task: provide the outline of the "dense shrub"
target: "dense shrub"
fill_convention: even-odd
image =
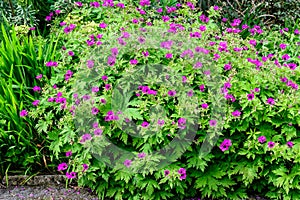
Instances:
[[[62,23],[59,18],[53,18],[51,34],[60,36],[60,58],[47,60],[44,65],[52,69],[54,73],[47,77],[49,81],[43,87],[40,97],[34,100],[36,106],[26,105],[28,112],[19,110],[22,117],[38,120],[36,127],[41,134],[47,134],[55,157],[64,161],[57,167],[71,180],[78,176],[79,184],[93,188],[101,198],[110,197],[116,199],[162,199],[192,197],[197,195],[222,199],[245,199],[252,191],[273,199],[299,199],[299,123],[299,56],[296,50],[299,45],[299,29],[289,30],[285,29],[281,32],[265,32],[263,28],[257,25],[249,27],[238,19],[233,20],[229,27],[222,33],[216,23],[222,17],[218,11],[218,7],[210,8],[208,17],[195,11],[193,2],[163,9],[149,7],[150,1],[141,1],[137,7],[132,4],[106,2],[76,3],[77,8],[72,11]]]

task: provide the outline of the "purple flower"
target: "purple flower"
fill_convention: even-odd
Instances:
[[[232,112],[232,115],[236,117],[239,117],[241,114],[242,113],[238,110],[234,110],[236,111]]]
[[[68,165],[64,162],[58,165],[58,171],[62,171],[67,169],[68,167]]]
[[[191,90],[187,92],[187,96],[192,97],[193,95],[193,90]]]
[[[143,152],[138,154],[138,158],[143,158],[147,155]]]
[[[98,136],[102,134],[103,130],[98,128],[97,127],[94,131],[94,135],[97,135]]]
[[[103,23],[99,24],[99,27],[103,29],[105,29],[107,27],[107,23],[106,25],[103,21]]]
[[[118,49],[119,48],[111,48],[111,52],[113,56],[117,56],[119,52]]]
[[[69,51],[68,54],[70,56],[74,56],[74,52],[73,51]]]
[[[286,61],[290,59],[290,56],[288,54],[284,54],[282,57],[282,59]]]
[[[105,89],[108,90],[112,87],[111,86],[110,84],[105,84]]]
[[[196,69],[200,68],[204,65],[200,62],[197,62],[196,64],[195,62],[194,69]]]
[[[179,179],[182,180],[186,179],[186,174],[182,174]]]
[[[169,170],[164,170],[164,175],[167,176],[171,173],[170,172]]]
[[[270,141],[269,143],[268,141],[268,146],[269,148],[273,148],[275,145],[276,144],[272,141]]]
[[[68,157],[72,156],[72,151],[67,151],[66,153],[66,157]]]
[[[224,70],[228,71],[228,70],[232,69],[232,67],[230,63],[229,64],[225,64],[224,66]]]
[[[24,117],[28,115],[28,112],[26,110],[22,110],[20,113],[20,117]]]
[[[69,180],[70,179],[76,178],[76,174],[78,173],[74,172],[69,172],[71,173],[66,172],[66,176]]]
[[[88,170],[88,168],[89,168],[87,164],[82,164],[83,168],[83,171],[81,172],[86,172],[84,171]]]
[[[178,126],[180,129],[184,129],[186,126],[185,127],[186,122],[186,119],[184,118],[179,118],[178,122]]]
[[[265,143],[266,141],[266,137],[264,136],[260,136],[258,139],[259,142],[261,143]]]
[[[82,140],[81,138],[80,143],[83,143],[87,141],[92,139],[91,135],[89,134],[85,134],[82,136]]]
[[[108,77],[104,75],[104,76],[101,77],[103,81],[107,81],[108,79]]]
[[[209,122],[210,126],[214,127],[215,126],[217,125],[217,121],[215,120],[210,120]]]
[[[116,58],[112,56],[109,56],[107,59],[107,63],[109,66],[113,66],[115,64],[116,60]]]
[[[253,100],[254,99],[254,95],[255,94],[251,93],[247,95],[248,100]]]
[[[205,88],[205,85],[203,84],[199,86],[200,91],[203,92],[204,92]]]
[[[36,76],[36,79],[40,79],[44,76],[42,74],[38,74],[40,75]]]
[[[293,143],[292,141],[288,141],[287,144],[288,147],[291,148],[292,148],[294,144]]]
[[[279,46],[282,50],[286,49],[287,45],[282,43],[282,44],[279,45]]]
[[[178,171],[178,173],[182,175],[182,174],[186,174],[186,169],[184,168],[180,168]]]
[[[145,128],[147,128],[149,125],[149,123],[145,121],[143,122],[142,122],[141,126]]]
[[[256,40],[250,40],[249,43],[251,45],[256,46],[257,42],[256,44]]]
[[[38,92],[42,89],[38,86],[34,86],[33,89],[34,92],[38,91]]]
[[[139,62],[137,60],[133,59],[134,60],[130,60],[130,63],[131,65],[135,65]]]
[[[207,109],[208,108],[208,104],[205,103],[200,106],[204,109]]]
[[[142,53],[144,57],[148,57],[149,56],[149,52],[147,51],[143,52]]]
[[[123,164],[128,168],[131,166],[132,161],[127,159],[126,159]]]
[[[231,140],[229,139],[224,139],[224,141],[220,144],[219,148],[220,148],[222,152],[223,150],[223,152],[229,149],[230,146],[232,146]]]
[[[91,112],[92,112],[93,115],[96,115],[99,111],[99,109],[95,107],[93,107]]]
[[[158,119],[158,122],[157,122],[159,126],[163,126],[165,122],[163,121],[165,120],[162,120]]]
[[[40,100],[36,100],[32,102],[32,105],[37,106],[39,104]]]
[[[92,90],[91,91],[95,93],[99,91],[99,87],[92,87]]]
[[[175,96],[176,95],[176,91],[174,90],[169,90],[168,93],[169,96]]]
[[[269,98],[268,97],[267,102],[269,105],[274,105],[275,103],[274,99],[273,98]]]
[[[164,56],[168,59],[171,59],[173,57],[172,53],[168,53]]]

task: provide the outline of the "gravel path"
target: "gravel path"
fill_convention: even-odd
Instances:
[[[62,186],[49,187],[45,186],[11,186],[5,189],[0,189],[0,199],[3,200],[58,200],[99,200],[96,196],[91,194],[91,191],[88,191],[88,189],[83,189],[79,190],[75,189],[66,189]]]
[[[2,185],[0,182],[0,200],[98,200],[97,196],[90,190],[86,188],[77,188],[73,186],[69,186],[69,190],[65,188],[64,176],[58,175],[45,175],[43,176],[36,176],[28,180],[27,181],[28,176],[12,176],[8,177],[9,186],[6,189],[4,178],[2,181]],[[268,200],[257,196],[256,197],[248,198],[248,200]],[[188,200],[202,200],[199,198],[189,198]],[[23,183],[24,185],[20,184]]]

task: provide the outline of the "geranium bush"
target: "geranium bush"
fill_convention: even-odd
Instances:
[[[197,196],[224,199],[242,199],[254,193],[273,199],[299,199],[299,146],[298,139],[300,119],[298,98],[299,70],[299,30],[285,30],[281,32],[267,32],[260,26],[248,27],[236,18],[222,34],[214,21],[223,17],[218,14],[218,7],[212,7],[209,11],[209,16],[194,12],[193,3],[164,8],[151,7],[151,1],[140,1],[137,7],[132,4],[109,1],[99,2],[75,2],[76,7],[62,22],[60,18],[52,18],[51,30],[52,34],[60,35],[61,39],[58,43],[61,47],[59,59],[46,62],[45,67],[53,68],[54,72],[42,89],[40,98],[35,100],[34,106],[28,105],[28,117],[26,111],[21,111],[21,116],[40,120],[36,127],[41,134],[46,134],[50,140],[54,158],[62,161],[57,170],[66,174],[67,181],[77,177],[79,185],[91,187],[101,198],[110,197],[116,199],[168,199],[174,197],[180,199]],[[243,40],[241,35],[248,31],[250,36]],[[184,23],[185,19],[192,19],[188,22]]]

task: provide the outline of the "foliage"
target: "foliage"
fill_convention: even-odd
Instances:
[[[10,167],[9,171],[25,171],[31,173],[45,167],[48,168],[47,163],[50,159],[47,155],[49,151],[47,148],[48,143],[45,135],[39,133],[34,129],[34,125],[38,120],[26,119],[19,118],[19,114],[25,105],[30,104],[38,95],[33,91],[33,87],[40,85],[47,80],[47,76],[51,76],[51,69],[42,67],[45,60],[54,59],[56,47],[54,37],[47,42],[40,36],[28,35],[28,26],[24,34],[23,29],[18,31],[17,27],[11,27],[8,31],[4,29],[4,25],[1,24],[3,39],[0,44],[0,103],[0,138],[1,144],[0,149],[1,153],[0,160],[2,168],[0,172],[1,176],[9,165],[13,163]],[[41,73],[44,74],[42,81],[35,78]]]
[[[175,197],[179,199],[197,196],[224,199],[245,199],[251,191],[258,192],[263,196],[273,199],[299,199],[299,123],[299,50],[299,28],[296,23],[293,30],[287,30],[268,32],[256,24],[250,24],[246,28],[237,18],[221,32],[216,22],[223,17],[216,7],[211,7],[207,16],[193,8],[193,2],[177,5],[175,9],[167,7],[157,11],[159,3],[150,8],[148,1],[141,1],[136,6],[132,3],[112,5],[112,0],[103,2],[85,2],[76,6],[61,23],[61,18],[54,18],[51,27],[51,38],[58,38],[57,45],[64,49],[47,56],[39,66],[43,69],[52,69],[52,74],[44,84],[36,106],[29,104],[20,105],[19,110],[25,109],[29,112],[28,116],[21,116],[23,120],[31,120],[36,121],[35,127],[40,135],[47,135],[54,158],[64,161],[58,166],[58,171],[65,173],[69,181],[78,176],[79,184],[94,189],[100,198],[127,199],[169,199]]]

